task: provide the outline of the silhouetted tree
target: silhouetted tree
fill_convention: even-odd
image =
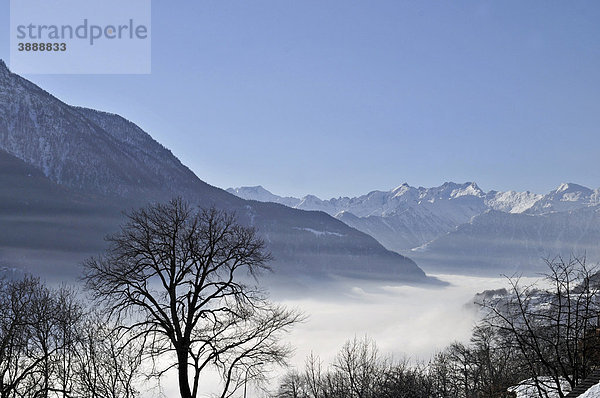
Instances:
[[[324,371],[319,359],[312,354],[307,358],[304,372],[291,371],[284,376],[275,396],[281,398],[401,398],[405,397],[418,398],[429,398],[435,396],[433,392],[433,385],[426,369],[418,366],[410,367],[406,361],[395,362],[389,358],[380,356],[374,341],[366,337],[362,339],[354,339],[346,342],[336,357],[331,367]]]
[[[142,362],[143,342],[132,338],[130,332],[119,333],[120,328],[102,315],[97,312],[91,312],[82,323],[77,350],[74,354],[75,358],[72,368],[76,382],[73,389],[78,397],[99,398],[133,398],[139,396],[139,392],[136,386],[140,383]]]
[[[541,396],[546,396],[550,389],[562,398],[565,394],[561,389],[561,380],[566,380],[573,388],[588,375],[593,365],[598,365],[597,345],[600,341],[597,332],[597,321],[600,308],[596,268],[587,265],[584,257],[573,257],[567,261],[558,257],[546,262],[549,270],[541,284],[523,285],[519,278],[509,278],[510,294],[507,298],[485,302],[484,306],[489,312],[486,323],[504,337],[505,344],[518,352],[530,378],[537,388]],[[548,388],[548,380],[552,380],[552,385]]]
[[[175,199],[166,204],[155,204],[129,214],[120,232],[108,238],[110,247],[104,255],[85,262],[85,282],[97,301],[106,305],[113,318],[124,324],[124,328],[146,341],[145,354],[167,361],[171,352],[174,358],[167,367],[156,369],[155,375],[159,377],[171,368],[177,368],[181,398],[197,397],[201,373],[211,367],[220,371],[223,383],[221,397],[229,396],[248,380],[264,377],[264,368],[270,364],[283,364],[290,351],[288,347],[279,343],[281,333],[287,330],[300,319],[299,314],[269,302],[264,292],[243,282],[241,278],[244,274],[253,276],[266,267],[270,256],[253,229],[237,224],[233,216],[214,209],[194,211],[180,199]]]
[[[73,371],[79,346],[78,334],[84,313],[83,308],[72,289],[65,287],[54,289],[48,287],[37,278],[28,275],[20,279],[0,280],[0,397],[47,397],[52,396],[71,397],[77,380]]]

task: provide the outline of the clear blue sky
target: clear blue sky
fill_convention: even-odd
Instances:
[[[389,189],[406,181],[411,185],[434,186],[446,181],[476,181],[483,189],[549,191],[563,181],[576,182],[595,188],[600,186],[600,1],[351,1],[347,0],[193,1],[180,2],[153,0],[152,74],[109,76],[37,75],[25,76],[68,103],[119,113],[138,124],[173,152],[203,180],[220,187],[261,184],[278,194],[297,195],[312,193],[322,197],[362,194],[374,189]],[[0,58],[8,59],[8,0],[2,0]]]

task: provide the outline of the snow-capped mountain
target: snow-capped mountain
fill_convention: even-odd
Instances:
[[[295,207],[306,210],[319,210],[335,215],[341,212],[349,212],[358,217],[381,216],[385,217],[398,214],[410,208],[420,207],[430,209],[435,212],[449,212],[446,216],[459,222],[464,219],[468,219],[474,214],[478,214],[477,207],[481,207],[486,194],[474,183],[457,184],[449,182],[439,187],[429,188],[415,188],[404,184],[390,191],[373,191],[365,195],[353,198],[344,197],[322,200],[315,196],[308,195],[301,199]],[[453,205],[448,207],[448,204],[452,200]]]
[[[389,249],[409,254],[430,270],[482,270],[486,272],[495,269],[531,269],[539,265],[541,257],[560,254],[568,256],[570,252],[587,254],[600,260],[600,218],[597,217],[600,197],[599,190],[593,190],[573,183],[562,184],[556,189],[545,195],[528,192],[502,191],[483,192],[475,183],[458,184],[449,182],[438,187],[428,188],[417,188],[404,184],[389,191],[374,191],[362,196],[351,198],[346,197],[322,200],[312,195],[294,201],[287,199],[296,208],[325,211],[349,225],[373,236]],[[245,189],[237,189],[237,193],[242,196]],[[262,191],[272,194],[261,187]]]
[[[527,192],[500,192],[492,191],[485,193],[473,181],[462,184],[448,182],[438,187],[426,188],[422,187],[414,188],[405,183],[389,191],[373,191],[365,195],[352,198],[344,197],[322,200],[313,195],[308,195],[303,198],[283,198],[273,194],[261,186],[253,187],[230,188],[228,191],[246,199],[281,203],[298,209],[323,211],[342,220],[349,225],[373,236],[390,249],[399,251],[411,249],[426,243],[453,230],[459,225],[466,223],[473,217],[491,209],[514,213],[520,213],[532,207],[543,196]]]
[[[417,207],[429,209],[433,212],[453,220],[455,224],[459,224],[484,211],[490,209],[511,213],[521,213],[527,211],[535,205],[540,206],[539,200],[551,197],[554,193],[571,187],[571,191],[555,201],[568,200],[573,201],[572,197],[578,186],[582,198],[577,202],[581,205],[588,205],[596,203],[600,200],[600,193],[575,184],[563,184],[556,190],[546,196],[529,192],[508,191],[504,192],[493,191],[483,192],[474,181],[461,184],[447,182],[438,187],[426,188],[422,187],[414,188],[405,183],[398,187],[389,191],[376,191],[354,198],[342,197],[323,200],[313,195],[308,195],[302,198],[284,197],[273,194],[262,186],[230,188],[226,191],[245,199],[286,204],[288,206],[301,209],[323,211],[333,215],[343,212],[348,212],[358,217],[380,216],[385,217],[392,216]],[[536,213],[563,211],[563,208],[550,208],[547,204],[544,211],[535,210]]]
[[[9,71],[4,63],[0,60],[0,156],[2,191],[0,206],[0,222],[11,227],[0,243],[0,266],[29,257],[22,251],[43,253],[37,256],[50,265],[68,252],[78,257],[102,245],[91,243],[86,239],[101,239],[103,234],[114,231],[118,226],[120,210],[181,196],[195,205],[212,206],[235,212],[240,222],[257,227],[275,258],[274,268],[281,274],[316,276],[329,274],[363,277],[382,277],[400,280],[426,282],[425,274],[412,260],[386,249],[373,238],[324,213],[303,211],[276,204],[244,200],[202,181],[169,151],[136,125],[118,115],[68,105],[25,79]],[[81,259],[70,262],[71,273]],[[74,206],[70,198],[76,198],[82,206]],[[96,217],[99,225],[89,220],[90,216]],[[46,203],[45,196],[53,200]]]
[[[577,184],[569,183],[563,183],[553,191],[536,201],[530,208],[525,211],[529,214],[541,214],[574,210],[595,205],[600,204],[600,188],[595,190]]]
[[[526,211],[532,207],[536,202],[542,199],[543,195],[532,193],[528,191],[524,192],[509,191],[503,192],[490,191],[486,196],[486,204],[491,209],[509,213],[521,213]]]
[[[282,204],[291,207],[295,208],[299,204],[301,200],[296,198],[290,197],[281,197],[273,194],[265,189],[261,186],[255,186],[251,187],[230,188],[225,191],[247,200],[253,200],[261,202],[269,202]]]

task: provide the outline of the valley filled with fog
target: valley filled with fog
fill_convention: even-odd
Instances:
[[[271,297],[275,301],[303,312],[308,317],[304,322],[296,326],[286,339],[294,348],[294,353],[290,361],[290,368],[302,371],[307,357],[312,353],[320,358],[326,370],[346,341],[367,337],[374,340],[382,357],[390,356],[396,360],[407,360],[412,364],[426,363],[436,354],[454,342],[469,342],[475,323],[480,319],[479,307],[473,302],[476,294],[485,290],[507,287],[507,279],[503,277],[475,277],[459,275],[439,274],[434,276],[449,285],[440,287],[397,285],[380,281],[338,280],[323,286],[319,295],[310,290],[310,296],[302,295],[301,291],[275,289]],[[177,393],[176,377],[172,376],[162,387],[167,397]],[[290,369],[275,368],[272,373],[270,389],[276,388],[283,374]],[[206,384],[206,397],[218,384],[215,378]],[[521,278],[524,283],[538,281],[536,277]],[[253,389],[253,394],[261,394]]]
[[[12,32],[0,56],[0,397],[220,398],[419,398],[560,397],[592,382],[600,392],[600,171],[596,156],[600,145],[600,50],[600,2],[554,3],[488,2],[188,2],[130,1],[127,7],[84,8],[88,2],[52,1],[61,19],[46,14],[35,0],[10,0],[0,11]],[[78,61],[117,69],[130,57],[148,61],[139,76],[93,69],[70,76]],[[41,32],[57,29],[77,26],[64,51],[52,51]],[[148,16],[147,37],[137,35],[129,5]],[[118,43],[117,56],[93,53]],[[92,36],[85,54],[75,42]],[[19,43],[25,31],[40,43]],[[130,39],[121,41],[121,28],[129,26]],[[57,74],[52,65],[60,58],[65,69]],[[120,44],[135,44],[139,38],[140,53]],[[110,34],[118,26],[118,40]]]
[[[439,279],[450,283],[444,287],[425,287],[389,284],[385,282],[344,280],[338,283],[335,290],[323,295],[288,300],[283,297],[272,297],[288,306],[301,310],[309,316],[304,323],[296,326],[289,339],[296,349],[293,364],[302,367],[305,358],[311,351],[320,356],[325,363],[329,363],[345,342],[355,337],[361,338],[366,335],[375,340],[382,354],[391,354],[398,359],[405,357],[413,362],[428,361],[432,355],[454,341],[468,341],[474,324],[478,318],[478,308],[473,302],[475,294],[484,290],[506,287],[506,279],[502,277],[495,278],[475,277],[456,275],[435,275]]]

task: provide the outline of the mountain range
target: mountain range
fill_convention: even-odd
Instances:
[[[534,272],[543,267],[540,257],[586,253],[590,260],[600,260],[600,192],[569,182],[544,195],[528,192],[484,192],[473,182],[458,184],[450,182],[434,188],[412,187],[405,183],[389,191],[376,191],[354,198],[344,197],[322,200],[312,194],[300,198],[276,196],[260,186],[223,190],[205,183],[170,151],[137,126],[119,115],[68,105],[29,81],[13,73],[0,60],[0,185],[0,268],[24,269],[58,278],[78,274],[78,262],[105,249],[102,237],[116,230],[123,219],[122,211],[180,196],[194,205],[213,206],[235,213],[241,223],[257,228],[273,254],[275,274],[290,279],[337,277],[380,278],[411,283],[435,282],[419,266],[429,271],[497,274],[515,271]]]
[[[427,270],[448,272],[489,273],[538,270],[543,264],[540,258],[586,254],[590,260],[600,260],[600,189],[592,189],[572,183],[563,183],[554,190],[544,195],[529,192],[495,191],[483,192],[474,181],[461,184],[449,182],[434,188],[412,187],[405,183],[389,191],[374,191],[358,197],[342,197],[322,200],[312,194],[302,198],[282,197],[273,194],[261,186],[230,188],[228,192],[247,199],[279,203],[299,209],[324,211],[351,226],[373,236],[388,249],[408,254]]]
[[[136,125],[119,115],[68,105],[24,78],[10,72],[4,63],[0,60],[0,182],[3,188],[0,195],[0,266],[26,269],[46,275],[75,275],[81,260],[104,249],[103,236],[116,230],[123,219],[121,211],[180,196],[194,205],[206,207],[212,206],[235,213],[240,223],[257,228],[275,259],[272,264],[275,274],[294,278],[334,276],[371,278],[420,283],[432,282],[413,260],[385,248],[372,237],[323,212],[306,211],[272,203],[245,200],[204,182],[164,147]]]

